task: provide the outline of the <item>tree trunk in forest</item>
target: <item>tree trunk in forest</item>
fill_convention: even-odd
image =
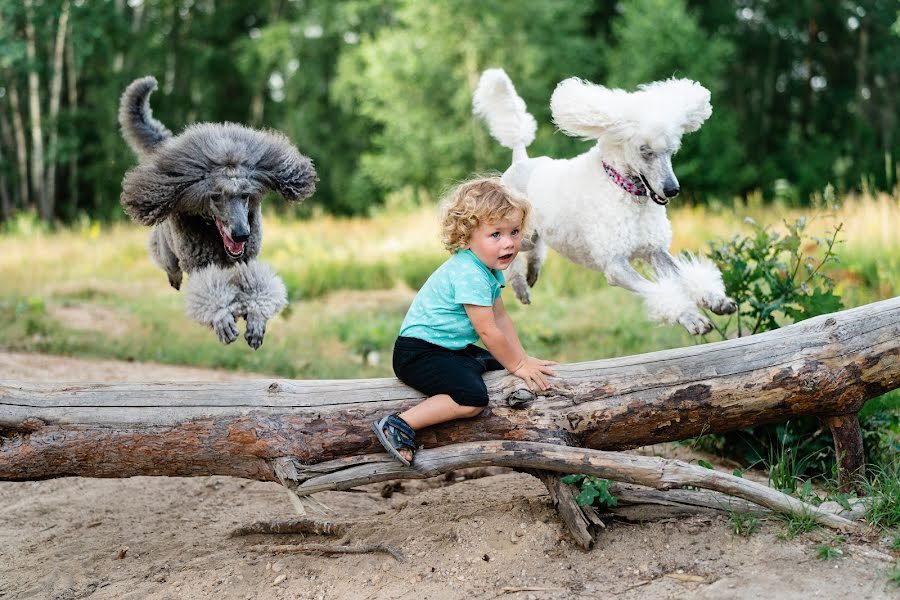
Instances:
[[[14,204],[11,192],[8,186],[8,181],[3,166],[9,163],[7,156],[7,152],[14,152],[15,148],[10,126],[4,110],[2,99],[0,96],[0,221],[5,221],[9,219],[13,211]]]
[[[69,110],[74,111],[78,105],[77,80],[77,66],[75,60],[74,46],[73,39],[74,35],[69,35],[66,44],[66,69],[67,99]],[[78,176],[78,158],[77,153],[72,152],[70,156],[68,166],[68,198],[70,208],[74,213],[79,204],[78,190],[79,186]]]
[[[32,204],[30,196],[28,178],[28,152],[18,91],[14,80],[9,76],[9,72],[4,72],[6,80],[10,82],[9,88],[10,106],[12,113],[12,122],[16,145],[16,154],[19,177],[19,200],[22,207],[28,209]]]
[[[804,321],[778,330],[729,341],[620,358],[557,366],[558,376],[545,396],[514,409],[510,400],[522,387],[522,381],[502,371],[485,376],[492,402],[481,418],[450,422],[420,431],[419,442],[430,448],[465,442],[496,440],[540,442],[603,450],[618,450],[777,422],[804,415],[853,417],[833,420],[841,429],[841,443],[848,448],[860,434],[855,415],[866,401],[900,386],[900,297]],[[411,407],[423,396],[394,379],[311,381],[269,379],[235,383],[77,384],[0,382],[0,480],[32,480],[74,475],[96,477],[232,475],[256,480],[276,480],[271,461],[287,456],[307,466],[350,456],[383,452],[370,427],[377,416]],[[862,465],[848,465],[855,473]]]
[[[44,186],[44,155],[40,98],[40,83],[37,68],[35,31],[33,20],[33,0],[25,0],[26,16],[26,53],[28,64],[29,112],[31,120],[31,139],[32,143],[31,154],[31,178],[32,188],[40,215],[46,221],[52,220],[53,214],[52,200],[47,198]]]
[[[53,64],[53,75],[50,90],[48,148],[48,157],[49,161],[47,167],[45,188],[51,214],[55,212],[56,200],[56,167],[57,163],[58,119],[62,88],[63,63],[65,42],[69,16],[69,2],[66,0],[63,4],[62,11],[59,19],[54,49]]]

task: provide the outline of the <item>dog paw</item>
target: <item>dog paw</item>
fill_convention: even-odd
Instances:
[[[714,313],[719,315],[732,314],[737,310],[737,304],[733,299],[723,296],[720,296],[708,299],[703,304]]]
[[[264,319],[247,319],[247,328],[244,336],[249,346],[256,350],[262,345],[266,328],[266,323]]]
[[[530,296],[527,285],[522,277],[520,276],[514,278],[509,282],[518,300],[523,304],[530,304]]]
[[[174,275],[172,274],[168,274],[168,280],[171,286],[176,290],[180,290],[183,274],[180,272]]]
[[[712,330],[713,326],[712,322],[705,317],[697,313],[683,313],[678,319],[678,323],[682,325],[687,331],[693,335],[702,335],[707,333]]]
[[[215,332],[220,342],[224,344],[229,344],[233,342],[237,339],[239,332],[234,318],[231,314],[227,314],[216,319],[212,325]]]
[[[529,267],[526,277],[526,281],[529,287],[533,287],[539,278],[540,272],[538,269],[530,269]]]

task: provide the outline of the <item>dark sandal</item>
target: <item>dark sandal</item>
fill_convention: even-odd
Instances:
[[[397,413],[393,413],[378,421],[373,422],[372,427],[378,439],[384,448],[395,458],[405,466],[410,466],[411,461],[407,460],[400,454],[399,449],[409,450],[414,458],[416,450],[416,433]]]

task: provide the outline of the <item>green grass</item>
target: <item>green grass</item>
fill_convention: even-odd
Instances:
[[[888,467],[875,467],[870,469],[870,475],[865,485],[865,492],[871,501],[865,513],[866,520],[871,526],[882,529],[891,529],[900,527],[900,467],[895,463]]]
[[[777,537],[782,540],[793,539],[800,535],[814,530],[819,527],[812,514],[803,511],[800,515],[782,514],[777,517],[783,521],[785,528]]]
[[[888,581],[896,587],[900,588],[900,564],[896,564],[890,568],[887,573],[887,577]]]
[[[816,557],[820,560],[827,561],[845,556],[845,550],[843,545],[844,539],[842,536],[835,536],[832,540],[815,545],[815,549]]]
[[[742,513],[729,511],[728,526],[729,530],[735,535],[739,535],[745,537],[749,537],[758,530],[761,524],[760,516],[754,513]]]

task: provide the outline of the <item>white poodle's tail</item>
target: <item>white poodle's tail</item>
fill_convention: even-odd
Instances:
[[[473,96],[473,113],[486,121],[491,135],[502,145],[513,150],[513,163],[527,159],[526,147],[534,140],[537,126],[534,117],[528,113],[525,103],[517,93],[508,75],[501,69],[488,69],[483,73]]]

